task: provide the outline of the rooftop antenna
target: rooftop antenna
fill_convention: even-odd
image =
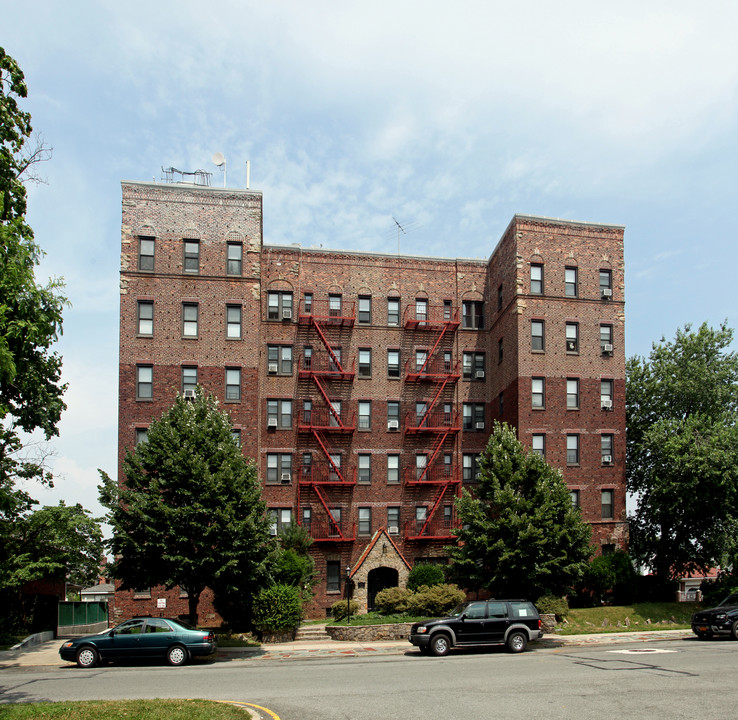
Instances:
[[[392,216],[392,220],[394,221],[397,226],[398,230],[398,257],[400,254],[400,237],[401,233],[406,235],[406,231],[404,227]]]
[[[226,188],[226,160],[222,152],[216,152],[212,157],[212,162],[217,166],[223,170],[224,174],[224,180],[223,187]]]

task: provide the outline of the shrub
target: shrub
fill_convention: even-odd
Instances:
[[[445,577],[442,567],[434,564],[423,563],[417,565],[410,571],[407,582],[407,588],[412,591],[416,591],[422,586],[432,587],[444,583]]]
[[[416,593],[409,598],[408,607],[408,612],[414,615],[422,615],[439,616],[443,615],[466,599],[465,593],[452,584],[441,584],[431,587],[421,586]]]
[[[299,589],[293,586],[282,584],[275,584],[259,591],[254,601],[253,608],[253,623],[255,628],[261,632],[283,632],[296,628],[300,622],[302,611]]]
[[[566,597],[557,597],[550,594],[546,594],[538,599],[535,603],[536,607],[541,614],[554,614],[558,622],[562,620],[569,614],[569,606]]]
[[[703,604],[707,607],[715,606],[731,593],[738,591],[738,575],[728,572],[721,572],[718,575],[717,579],[713,581],[709,580],[705,580],[701,583],[700,587],[703,597]]]
[[[406,612],[408,608],[410,598],[413,593],[408,589],[397,587],[391,587],[380,591],[375,598],[374,605],[378,612],[386,615]]]
[[[346,618],[347,614],[347,600],[341,600],[334,603],[331,608],[331,613],[335,621],[336,620],[340,620]],[[350,604],[351,615],[357,615],[359,611],[359,606],[357,602],[351,599]]]

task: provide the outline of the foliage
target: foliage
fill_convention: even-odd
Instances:
[[[569,612],[569,605],[565,597],[557,597],[551,594],[547,594],[540,597],[535,603],[536,607],[541,614],[554,614],[559,621],[565,618]]]
[[[351,600],[349,606],[345,599],[334,602],[331,608],[331,614],[334,620],[341,620],[347,617],[347,609],[350,609],[352,616],[357,615],[359,610],[359,605],[355,600]]]
[[[421,586],[416,593],[411,596],[408,601],[408,613],[416,615],[435,616],[441,616],[466,600],[466,594],[453,584],[439,584],[431,587]]]
[[[312,588],[315,582],[313,576],[315,565],[313,558],[309,553],[309,549],[313,541],[306,529],[296,524],[292,524],[285,526],[278,537],[280,551],[276,554],[272,571],[274,582],[292,585],[300,589],[302,600],[307,603],[313,598]]]
[[[421,586],[431,586],[443,583],[445,579],[445,575],[441,566],[428,563],[421,563],[413,567],[409,574],[406,587],[410,590],[415,591]]]
[[[582,579],[576,586],[576,605],[581,606],[595,606],[604,603],[619,605],[630,604],[636,600],[638,587],[638,577],[627,552],[617,548],[612,554],[598,556],[592,559]]]
[[[99,488],[101,504],[108,509],[107,520],[114,531],[109,546],[116,558],[111,568],[113,576],[122,580],[123,589],[160,585],[179,586],[188,593],[190,621],[196,625],[199,598],[206,585],[214,590],[219,609],[234,617],[247,611],[253,594],[269,582],[268,569],[273,560],[275,545],[271,538],[255,466],[244,458],[231,433],[231,422],[227,413],[220,412],[216,400],[198,387],[192,402],[178,396],[173,406],[149,427],[146,441],[126,453],[123,465],[123,481],[119,486],[101,471],[103,483]]]
[[[716,580],[703,580],[700,585],[700,589],[703,598],[702,603],[704,607],[712,607],[718,605],[725,597],[734,592],[738,592],[738,574],[734,571],[720,571]]]
[[[627,361],[627,489],[637,496],[637,511],[631,519],[631,552],[636,561],[651,568],[664,581],[695,571],[734,561],[737,553],[738,521],[738,354],[728,351],[734,332],[724,323],[716,330],[705,324],[694,332],[689,324],[677,331],[675,340],[655,343],[648,358],[634,356]]]
[[[374,602],[374,606],[379,613],[387,615],[407,612],[409,605],[409,600],[413,593],[412,589],[402,588],[396,587],[385,588],[376,594]]]
[[[480,459],[480,481],[474,497],[467,490],[457,502],[457,512],[464,529],[457,531],[459,544],[448,549],[453,563],[447,568],[449,578],[463,587],[476,590],[486,588],[496,597],[539,597],[546,593],[562,595],[582,576],[592,553],[590,527],[582,520],[579,510],[572,505],[569,493],[560,473],[546,464],[539,455],[525,450],[510,427],[496,422],[486,448]]]
[[[299,589],[291,585],[279,584],[274,584],[259,591],[254,600],[253,607],[253,625],[259,632],[281,632],[295,629],[299,624],[302,614],[302,606]]]

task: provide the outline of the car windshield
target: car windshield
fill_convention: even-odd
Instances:
[[[738,605],[738,593],[733,593],[726,597],[718,606],[731,606]]]
[[[469,603],[462,603],[449,612],[447,616],[450,617],[459,617],[465,612],[469,605]]]

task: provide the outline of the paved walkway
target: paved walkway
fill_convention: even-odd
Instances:
[[[419,651],[406,640],[373,642],[345,642],[320,640],[316,641],[297,641],[286,643],[268,644],[253,648],[219,648],[217,661],[261,660],[266,661],[286,661],[295,659],[352,657],[386,655],[402,655]],[[558,648],[593,645],[609,645],[627,643],[665,641],[691,639],[696,637],[688,630],[659,630],[648,632],[626,632],[563,636],[547,635],[530,646],[535,647]],[[16,651],[0,651],[0,669],[40,666],[68,667],[69,663],[61,660],[58,654],[62,639],[48,641]]]

